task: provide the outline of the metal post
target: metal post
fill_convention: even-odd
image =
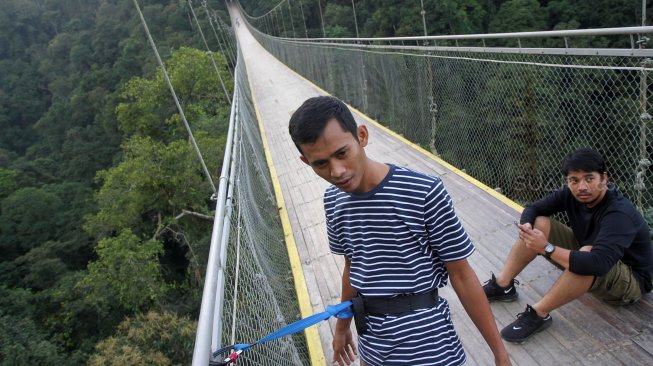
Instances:
[[[307,39],[309,38],[308,35],[306,23],[305,19],[305,15],[304,15],[302,2],[300,0],[300,9],[302,16],[302,18],[305,30],[305,36]]]
[[[279,23],[275,12],[274,11],[269,15],[271,15],[274,27],[275,31],[276,29],[276,34],[273,30],[273,34],[272,35],[276,36],[280,36],[280,28],[278,24]]]
[[[290,0],[287,0],[288,7],[289,11],[291,27],[292,28],[293,38],[297,38],[295,31],[294,24],[294,20],[292,14],[290,3]]]
[[[320,0],[318,0],[318,6],[320,17],[322,29],[323,35],[326,39],[326,35],[325,30],[323,17],[322,13],[321,4]]]
[[[279,7],[280,16],[282,25],[283,32],[283,36],[286,37],[287,37],[287,31],[286,29],[283,11],[283,7]],[[281,36],[281,33],[280,34]]]
[[[642,26],[645,26],[646,20],[646,6],[647,0],[642,0]]]
[[[642,61],[642,69],[640,79],[640,159],[638,163],[638,167],[639,171],[636,175],[636,180],[634,186],[636,193],[636,205],[639,210],[643,211],[642,195],[646,188],[645,183],[645,176],[652,162],[648,158],[647,150],[648,144],[648,124],[651,123],[652,117],[648,112],[647,94],[648,84],[648,74],[646,66],[651,65],[651,59],[647,58]],[[639,48],[642,49],[646,47],[648,39],[645,35],[640,35],[638,42]],[[642,26],[645,26],[646,18],[646,0],[642,0]]]
[[[427,31],[425,17],[425,13],[424,7],[423,0],[419,0],[421,1],[421,11],[420,13],[422,17],[423,27],[424,36],[428,36]]]
[[[352,0],[353,15],[355,24],[356,38],[359,38],[359,32],[357,22],[356,12],[354,0]]]

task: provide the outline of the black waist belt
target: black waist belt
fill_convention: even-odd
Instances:
[[[370,314],[388,315],[409,312],[414,310],[434,307],[438,301],[438,290],[434,289],[428,292],[416,294],[392,297],[389,298],[385,297],[362,297],[358,295],[352,299],[354,314],[354,318],[358,334],[361,335],[366,331],[365,315]]]

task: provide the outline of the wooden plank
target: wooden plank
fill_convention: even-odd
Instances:
[[[626,365],[651,365],[651,354],[643,349],[637,344],[627,341],[617,347],[609,347],[609,354],[615,358],[615,362],[610,364],[611,365],[619,364],[620,363]],[[603,364],[607,365],[609,364],[605,363]]]
[[[635,336],[631,337],[631,340],[650,356],[647,360],[653,359],[653,332],[650,330],[646,330]]]

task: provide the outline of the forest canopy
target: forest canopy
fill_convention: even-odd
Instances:
[[[0,138],[0,323],[0,365],[108,363],[139,359],[144,364],[152,364],[155,360],[181,363],[191,351],[212,221],[181,213],[187,212],[212,216],[211,187],[205,177],[155,59],[131,0],[96,0],[69,2],[42,0],[5,0],[0,8]],[[214,60],[228,91],[233,89],[229,68],[233,67],[220,52],[207,53],[186,1],[144,1],[141,7],[210,171],[217,176],[224,147],[230,108],[214,66]],[[166,331],[184,338],[157,349],[154,341],[122,347],[121,340],[134,334]],[[223,3],[215,1],[208,4],[224,22],[229,22]],[[230,45],[219,45],[215,37],[206,40],[214,51]],[[206,32],[209,26],[206,16],[199,19]]]
[[[421,1],[387,0],[304,0],[300,2],[290,1],[290,11],[285,5],[281,10],[286,16],[293,15],[295,36],[304,37],[304,22],[309,37],[355,37],[357,24],[360,37],[418,36],[425,35],[421,12],[424,9],[424,21],[427,35],[450,35],[598,28],[642,26],[642,6],[640,1],[620,0],[426,0]],[[279,4],[280,0],[239,0],[249,16],[258,17],[264,15]],[[293,37],[287,24],[285,37]],[[652,14],[649,6],[646,13]]]

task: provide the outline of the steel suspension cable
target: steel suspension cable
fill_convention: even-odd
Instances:
[[[235,66],[234,61],[230,51],[226,45],[227,51],[223,48],[222,43],[219,38],[212,19],[206,0],[202,0],[202,5],[205,10],[207,18],[208,18],[210,26],[213,32],[215,38],[218,43],[219,48],[223,55],[229,58],[231,64]],[[231,76],[233,77],[233,73],[231,68],[227,68]]]
[[[181,117],[184,125],[188,133],[191,142],[197,154],[206,177],[212,189],[213,196],[217,191],[203,158],[200,150],[195,140],[185,115],[169,77],[150,32],[137,0],[132,0],[136,8],[147,36],[149,42],[154,52],[163,74]]]
[[[207,42],[205,37],[198,19],[192,5],[192,0],[188,0],[188,3],[199,32],[211,59],[213,65],[216,73],[218,77],[225,96],[230,105],[232,104],[231,99],[229,96],[225,85],[214,58],[214,54],[210,49]]]
[[[217,15],[215,11],[213,13],[214,19],[220,29],[220,35],[222,38],[225,45],[228,45],[229,43],[224,34],[225,32],[223,29],[222,21],[221,20]],[[227,48],[229,57],[230,57],[230,62],[231,60],[233,66],[236,62],[236,58],[229,47],[225,46]]]
[[[322,9],[320,0],[318,0],[318,8],[320,16],[321,24],[322,29],[323,37],[326,37],[326,35],[324,23],[322,12]]]
[[[287,3],[289,11],[290,21],[290,22],[292,29],[293,37],[296,38],[296,35],[294,25],[294,20],[292,14],[292,12],[290,4],[290,0],[288,0]]]
[[[287,34],[287,32],[284,17],[285,19],[283,12],[283,8],[280,8],[280,12],[279,16],[281,19],[282,27],[284,35],[285,34]]]
[[[308,34],[307,29],[306,22],[303,10],[303,6],[301,0],[299,1],[300,7],[300,9],[302,16],[303,23],[305,31],[305,37],[308,38]]]

